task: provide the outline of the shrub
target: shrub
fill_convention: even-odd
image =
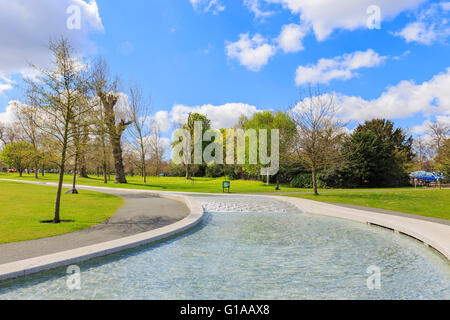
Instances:
[[[224,172],[223,171],[222,165],[212,164],[211,164],[207,166],[205,172],[206,177],[216,178],[219,177],[223,176]]]
[[[312,181],[312,177],[311,173],[300,173],[293,178],[290,183],[291,187],[300,188],[312,188],[313,186]],[[326,184],[320,179],[320,174],[317,174],[317,184],[318,188],[327,188]]]

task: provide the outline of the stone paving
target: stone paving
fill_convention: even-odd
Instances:
[[[220,196],[195,196],[196,199],[200,201],[203,207],[206,212],[220,212],[224,213],[229,212],[254,212],[297,213],[302,211],[297,207],[287,202],[267,197],[257,196],[253,197],[245,196],[237,196],[231,195],[226,197]]]

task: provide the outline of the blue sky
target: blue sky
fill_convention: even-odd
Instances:
[[[7,108],[9,100],[20,99],[20,92],[12,86],[13,82],[20,85],[21,78],[29,73],[25,60],[46,64],[45,47],[49,37],[63,34],[74,40],[75,48],[86,57],[101,55],[108,60],[111,70],[121,76],[124,91],[130,80],[137,80],[152,97],[155,116],[169,137],[172,125],[180,121],[189,110],[206,112],[217,126],[231,125],[242,114],[250,115],[260,109],[287,110],[295,106],[300,90],[310,85],[319,85],[335,93],[342,108],[341,116],[351,122],[351,126],[375,116],[392,119],[399,125],[408,127],[416,134],[423,134],[426,121],[440,120],[450,122],[450,48],[448,44],[450,32],[450,2],[417,0],[390,1],[384,0],[339,1],[325,0],[134,0],[130,1],[108,0],[87,1],[79,0],[42,0],[39,8],[25,0],[17,0],[16,7],[4,0],[0,0],[1,17],[7,15],[8,33],[0,36],[3,55],[13,56],[18,52],[23,53],[3,66],[0,58],[0,121],[9,118]],[[65,11],[70,4],[81,7],[81,29],[67,30],[66,23],[69,14]],[[368,29],[367,22],[371,15],[366,10],[372,3],[379,6],[381,13],[381,29]],[[24,11],[33,18],[25,18]]]

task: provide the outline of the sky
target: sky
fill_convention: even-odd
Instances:
[[[167,140],[176,124],[183,121],[189,111],[206,113],[214,128],[227,128],[232,126],[242,114],[249,116],[261,110],[288,110],[295,107],[306,87],[318,85],[336,96],[340,117],[349,123],[349,129],[373,117],[390,119],[416,136],[424,133],[428,122],[437,120],[450,123],[450,1],[402,0],[133,0],[126,1],[114,0],[0,0],[0,121],[11,121],[13,116],[8,102],[21,99],[20,85],[23,77],[34,77],[29,62],[44,67],[49,61],[48,40],[63,35],[68,37],[79,54],[87,59],[100,55],[108,60],[111,71],[120,76],[124,92],[131,81],[137,81],[152,98],[153,118],[159,124]]]

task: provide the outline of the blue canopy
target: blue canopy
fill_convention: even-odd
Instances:
[[[412,178],[425,181],[428,182],[435,182],[444,178],[443,174],[438,173],[434,172],[420,171],[415,171],[417,172],[413,172],[409,175],[411,179]]]

